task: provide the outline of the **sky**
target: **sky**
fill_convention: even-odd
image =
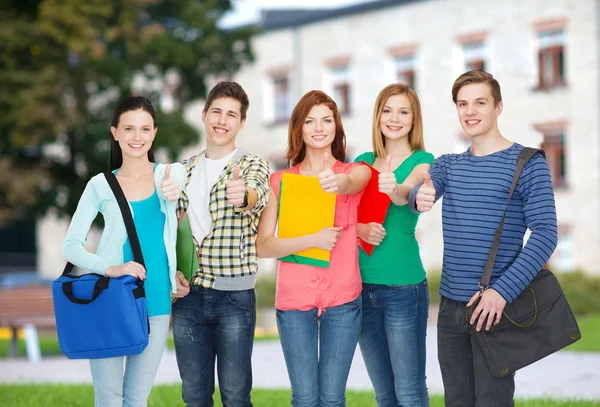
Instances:
[[[223,27],[233,27],[257,21],[260,15],[260,9],[270,9],[275,8],[279,9],[288,8],[331,8],[367,2],[375,0],[231,0],[235,10],[228,14],[221,23]]]

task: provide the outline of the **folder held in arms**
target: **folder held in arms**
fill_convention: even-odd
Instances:
[[[299,237],[318,232],[325,228],[334,226],[336,195],[332,193],[327,193],[321,188],[318,178],[296,174],[283,173],[280,186],[279,205],[278,237],[285,238]],[[278,259],[287,262],[297,263],[326,268],[329,266],[330,252],[319,248],[311,248]]]
[[[388,211],[391,200],[389,196],[379,191],[378,181],[380,172],[365,162],[361,163],[370,168],[372,175],[370,180],[365,189],[358,207],[358,216],[357,223],[361,223],[365,224],[373,222],[383,224]],[[358,241],[359,245],[370,257],[373,251],[374,246],[366,242],[359,238]]]
[[[181,271],[188,281],[189,281],[196,271],[198,270],[199,266],[196,249],[189,219],[185,211],[181,216],[178,222],[176,248],[177,270]]]

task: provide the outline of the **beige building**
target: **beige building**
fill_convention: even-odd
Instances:
[[[243,146],[266,157],[276,169],[282,167],[287,137],[287,123],[291,110],[301,95],[312,89],[321,89],[333,96],[342,111],[350,159],[370,148],[370,128],[373,104],[379,89],[395,81],[410,83],[420,96],[424,114],[426,148],[436,156],[449,152],[463,152],[469,144],[462,134],[450,93],[453,80],[465,70],[482,68],[498,78],[503,90],[504,111],[499,120],[500,131],[508,138],[525,145],[544,147],[552,171],[559,221],[559,245],[550,263],[557,269],[581,269],[600,274],[600,126],[599,37],[600,3],[596,0],[505,0],[498,2],[475,0],[383,0],[332,10],[271,10],[264,13],[262,33],[254,39],[255,63],[246,67],[234,77],[248,92],[251,102],[248,119],[240,141]],[[429,270],[440,269],[442,256],[441,204],[432,213],[420,217],[418,232],[423,260]]]

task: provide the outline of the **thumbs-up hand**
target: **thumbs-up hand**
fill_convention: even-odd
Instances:
[[[231,178],[228,182],[226,188],[226,196],[230,204],[236,207],[242,207],[244,199],[244,197],[247,192],[244,182],[240,177],[240,165],[237,165],[233,170]]]
[[[419,212],[426,212],[430,210],[435,202],[436,192],[434,185],[431,179],[428,171],[424,171],[424,183],[420,187],[417,194],[416,199],[416,207]]]
[[[161,190],[163,195],[167,201],[173,202],[178,200],[180,196],[180,192],[179,187],[174,179],[170,177],[171,164],[167,164],[165,170],[163,178],[161,185]]]
[[[331,159],[331,155],[328,151],[323,154],[323,162],[320,171],[318,175],[320,185],[326,192],[330,192],[334,193],[338,191],[339,187],[338,177],[329,166]]]
[[[391,197],[396,191],[397,184],[396,182],[396,178],[392,170],[391,161],[391,156],[387,156],[386,161],[385,172],[380,172],[378,179],[378,186],[379,192],[383,193]]]

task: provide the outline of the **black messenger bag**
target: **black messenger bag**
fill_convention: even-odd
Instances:
[[[478,333],[473,327],[472,334],[482,349],[492,376],[499,379],[515,373],[515,371],[531,364],[577,341],[582,337],[575,318],[556,277],[550,270],[542,269],[520,295],[511,303],[506,305],[501,320],[488,331],[483,328]],[[536,152],[544,152],[533,148],[523,148],[517,159],[517,165],[504,214],[495,233],[495,238],[479,284],[482,294],[489,284],[509,203],[521,173],[526,164]],[[479,300],[469,308],[469,320]]]

